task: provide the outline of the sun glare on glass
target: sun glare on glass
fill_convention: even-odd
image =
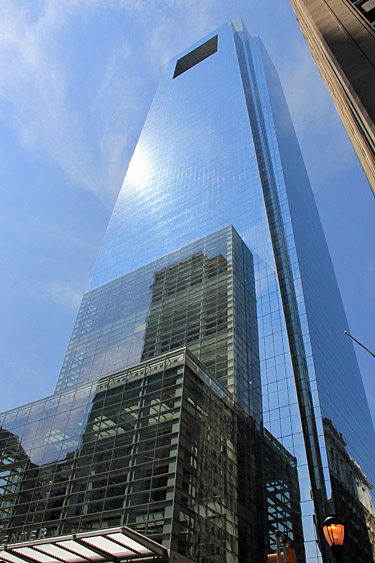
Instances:
[[[128,170],[126,176],[125,181],[131,183],[135,187],[143,187],[148,180],[149,176],[149,167],[146,155],[144,151],[139,147],[135,152],[130,162]]]

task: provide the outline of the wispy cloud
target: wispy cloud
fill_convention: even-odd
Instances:
[[[156,1],[152,2],[153,6],[154,25],[145,47],[147,52],[151,54],[155,69],[160,75],[160,70],[167,62],[171,58],[181,51],[200,39],[205,35],[220,25],[224,23],[221,8],[226,3],[222,0],[207,0],[203,3],[196,0],[187,0],[182,3],[170,0],[169,4],[173,5],[174,10],[167,10],[161,6],[165,3]]]
[[[68,86],[70,69],[64,65],[61,53],[61,34],[71,18],[76,16],[83,17],[83,2],[66,1],[62,2],[29,3],[3,2],[0,20],[0,118],[15,129],[24,148],[44,151],[63,171],[78,188],[90,190],[105,201],[110,193],[116,193],[119,187],[124,166],[121,157],[127,145],[126,122],[122,121],[123,128],[114,125],[124,107],[131,114],[131,95],[135,99],[129,82],[124,81],[122,86],[116,83],[116,71],[127,57],[126,43],[113,52],[104,73],[98,96],[93,94],[91,101],[84,111],[85,115],[79,115],[68,104]],[[92,130],[96,130],[96,138],[92,136]]]
[[[56,163],[77,188],[89,190],[110,207],[118,190],[150,99],[144,93],[151,81],[154,87],[162,69],[169,58],[190,45],[222,23],[229,10],[224,0],[187,0],[182,3],[177,0],[67,0],[63,2],[42,1],[37,3],[17,2],[13,0],[3,0],[0,18],[0,118],[15,129],[25,149],[41,150]],[[140,34],[135,55],[133,42],[124,35],[122,40],[116,42],[96,70],[98,80],[84,107],[79,110],[69,102],[72,70],[62,54],[62,37],[74,18],[84,21],[102,10],[116,12],[128,22],[133,21]],[[281,70],[287,97],[299,136],[304,144],[313,131],[326,127],[327,134],[332,139],[331,150],[343,164],[349,157],[347,142],[339,142],[343,137],[340,124],[333,114],[332,105],[322,82],[309,78],[317,73],[313,59],[302,43],[296,42],[293,57],[289,57]],[[321,177],[326,173],[324,162],[328,157],[316,150],[317,160],[308,164],[311,173]],[[147,73],[140,72],[138,64],[148,68]]]
[[[68,10],[64,11],[61,3],[47,3],[38,15],[32,12],[31,5],[21,4],[10,1],[3,3],[1,12],[0,55],[0,97],[8,102],[8,108],[13,108],[12,117],[13,123],[23,144],[31,146],[44,145],[69,175],[78,176],[79,181],[87,182],[75,168],[75,156],[78,147],[71,146],[71,140],[68,129],[71,121],[64,105],[65,91],[64,73],[54,52],[54,43],[53,36],[66,20]]]
[[[54,162],[67,177],[70,189],[88,190],[109,207],[121,183],[127,160],[130,156],[152,93],[144,94],[145,84],[153,90],[163,67],[170,57],[199,39],[217,25],[223,23],[221,17],[215,15],[218,6],[225,4],[223,0],[187,0],[183,4],[175,0],[77,0],[26,2],[14,0],[3,0],[0,15],[0,120],[15,131],[24,151],[32,151],[42,160]],[[76,87],[77,77],[69,59],[64,52],[65,38],[75,24],[85,25],[102,10],[116,12],[128,22],[133,21],[140,33],[134,54],[135,42],[125,33],[106,45],[107,51],[95,68],[95,88],[86,91],[86,103],[78,107],[72,100],[71,86]],[[66,308],[77,310],[84,287],[61,279],[39,288],[36,293]],[[57,225],[39,225],[39,218],[32,214],[25,216],[23,226],[27,232],[47,232],[59,241],[68,240],[75,245],[88,244],[85,238],[80,238]],[[149,69],[147,73],[140,72],[140,64]],[[82,76],[83,88],[87,77]]]
[[[134,129],[138,129],[139,125],[137,117],[144,106],[142,102],[142,84],[133,69],[129,68],[129,63],[132,53],[128,44],[125,40],[122,45],[113,50],[108,59],[100,85],[94,97],[91,109],[91,115],[99,125],[96,129],[97,155],[105,164],[105,168],[102,172],[101,184],[114,185],[119,189],[121,180],[124,173],[124,153],[126,148],[131,146],[134,135]]]
[[[52,298],[53,301],[59,305],[66,307],[75,311],[77,310],[80,304],[82,296],[82,288],[77,289],[71,286],[70,284],[62,282],[53,282],[48,285],[45,290],[48,297]]]
[[[332,170],[332,161],[340,162],[342,167],[350,166],[352,155],[344,130],[323,80],[319,78],[319,74],[314,59],[302,43],[294,42],[294,57],[286,57],[281,69],[284,90],[291,112],[296,131],[302,146],[311,149],[304,151],[309,155],[310,160],[306,159],[313,182],[317,185],[323,184],[326,177]],[[311,144],[318,139],[321,139],[324,133],[324,143],[315,146],[313,151]],[[331,147],[328,153],[327,146]]]
[[[175,0],[120,0],[116,1],[88,0],[65,0],[61,2],[42,1],[37,3],[17,2],[13,0],[3,0],[0,18],[0,118],[15,130],[25,150],[42,151],[57,164],[77,188],[91,191],[105,203],[110,206],[121,182],[126,161],[130,156],[139,128],[139,116],[144,116],[149,99],[143,104],[143,86],[139,78],[139,68],[134,65],[134,57],[125,35],[121,44],[117,43],[102,65],[102,80],[81,112],[68,103],[72,68],[66,63],[62,51],[64,29],[69,29],[73,18],[88,19],[98,8],[116,11],[123,17],[134,20],[141,29],[148,29],[136,58],[148,66],[154,81],[160,74],[161,68],[174,53],[196,40],[216,23],[214,15],[218,3],[211,0],[203,3],[196,0],[188,0],[182,5]]]

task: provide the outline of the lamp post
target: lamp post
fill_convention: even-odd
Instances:
[[[333,555],[337,563],[342,563],[342,555],[344,539],[345,530],[345,526],[343,521],[338,517],[334,515],[329,515],[324,521],[323,526],[323,530],[324,536],[327,542],[331,549]]]

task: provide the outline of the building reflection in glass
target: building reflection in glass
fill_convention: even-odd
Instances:
[[[225,560],[262,561],[270,550],[276,529],[282,529],[299,549],[303,561],[304,556],[295,459],[262,427],[260,385],[253,265],[251,253],[232,227],[227,227],[85,296],[67,355],[63,382],[66,388],[50,397],[4,414],[0,436],[2,448],[1,472],[3,487],[0,522],[2,536],[8,541],[17,541],[34,530],[45,529],[48,536],[127,525],[194,561],[220,556]]]
[[[265,469],[262,459],[265,450],[270,456],[267,461],[276,473],[293,480],[296,476],[295,465],[273,455],[277,443],[269,434],[265,437],[258,423],[233,401],[233,397],[185,347],[142,363],[119,373],[76,388],[77,397],[86,399],[80,409],[82,430],[78,446],[73,447],[66,426],[52,425],[55,431],[36,444],[36,450],[44,449],[46,463],[35,464],[30,459],[36,459],[32,446],[26,455],[19,438],[27,425],[26,416],[38,407],[39,415],[35,420],[41,430],[48,424],[53,404],[55,408],[55,420],[68,420],[74,404],[73,393],[69,391],[60,394],[61,403],[56,404],[56,396],[9,413],[3,423],[13,431],[1,430],[3,494],[1,508],[1,531],[9,539],[20,539],[20,534],[43,527],[52,535],[127,525],[194,561],[202,561],[211,556],[236,557],[238,561],[263,561],[268,547],[267,503],[270,507],[270,491],[269,467]],[[301,515],[294,512],[295,505],[284,500],[273,495],[272,506],[278,511],[279,519],[277,526],[283,521],[291,537],[301,529]],[[58,456],[51,462],[53,447]]]
[[[370,561],[375,560],[375,513],[372,501],[371,491],[374,487],[368,480],[357,461],[349,454],[346,448],[347,445],[342,435],[337,430],[330,419],[324,418],[323,425],[325,434],[332,487],[332,497],[331,501],[335,511],[345,521],[345,547],[344,552],[349,560],[352,553],[358,554],[358,561]]]

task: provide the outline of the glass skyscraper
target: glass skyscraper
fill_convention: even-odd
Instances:
[[[66,414],[48,428],[48,446],[38,434],[38,423],[33,430],[19,411],[5,414],[3,428],[11,448],[3,450],[14,465],[31,455],[44,454],[35,464],[53,463],[55,475],[58,459],[70,460],[78,470],[88,430],[111,434],[114,427],[137,437],[136,416],[130,415],[121,422],[103,422],[89,413],[98,403],[103,413],[108,407],[95,397],[101,381],[137,364],[141,366],[182,347],[205,373],[205,390],[211,377],[217,382],[215,397],[232,397],[232,409],[240,409],[239,419],[246,420],[242,440],[235,440],[236,459],[226,474],[240,478],[244,458],[252,467],[245,503],[250,515],[247,532],[236,522],[235,508],[224,491],[234,486],[228,477],[217,496],[210,491],[210,505],[220,504],[213,518],[226,511],[220,522],[227,532],[199,561],[258,561],[262,543],[256,523],[259,506],[266,500],[257,498],[257,474],[263,454],[269,467],[278,458],[278,472],[283,466],[283,479],[267,479],[269,503],[283,501],[288,514],[275,511],[267,518],[295,538],[301,537],[296,499],[300,502],[305,548],[299,551],[300,560],[319,561],[319,527],[326,514],[340,509],[333,499],[324,428],[340,434],[350,455],[370,482],[375,482],[374,461],[375,437],[361,378],[351,342],[343,336],[347,322],[307,174],[278,77],[260,39],[250,37],[240,20],[228,23],[170,61],[165,69],[129,167],[99,254],[88,292],[84,296],[53,398],[76,396]],[[136,500],[117,500],[116,511],[126,510],[143,532],[149,528],[164,540],[171,532],[167,502],[175,493],[167,487],[163,468],[163,492],[145,498],[146,493],[124,479],[110,484],[126,489]],[[60,495],[59,533],[81,529],[90,519],[69,509],[68,485]],[[15,495],[3,507],[4,527],[19,529],[24,526],[31,509],[26,501],[20,513]],[[111,522],[103,498],[90,492],[86,507],[105,515],[96,526],[118,525],[117,514]],[[166,395],[167,407],[162,396],[151,400],[159,424],[173,407],[172,395]],[[208,496],[196,495],[197,480],[183,485],[194,500],[190,511]],[[5,470],[14,495],[23,475]],[[299,490],[288,493],[285,483],[290,483],[297,462]],[[256,438],[264,427],[273,435],[258,451]],[[164,502],[165,513],[154,518],[151,503]],[[147,457],[159,468],[159,452],[152,450]],[[47,499],[44,503],[36,521],[45,522]],[[189,542],[176,550],[190,558]],[[197,394],[189,403],[202,414]],[[41,489],[33,485],[43,499],[43,487],[49,483],[47,472]],[[93,488],[81,474],[82,491]],[[111,442],[109,459],[113,460],[117,445]],[[79,487],[73,491],[76,505],[80,506]],[[190,443],[185,451],[196,451],[200,444]],[[218,452],[227,448],[217,435]],[[29,441],[23,442],[18,428],[22,427]],[[180,439],[177,434],[168,447],[177,446]],[[203,433],[214,427],[215,414]],[[168,427],[172,436],[178,417]],[[198,459],[198,464],[207,471],[207,462]],[[53,442],[61,444],[60,459]],[[208,480],[214,477],[208,472],[199,474]],[[218,454],[208,448],[210,461]],[[144,472],[144,480],[158,476]],[[190,523],[182,534],[198,525]],[[147,512],[136,504],[148,504]]]

